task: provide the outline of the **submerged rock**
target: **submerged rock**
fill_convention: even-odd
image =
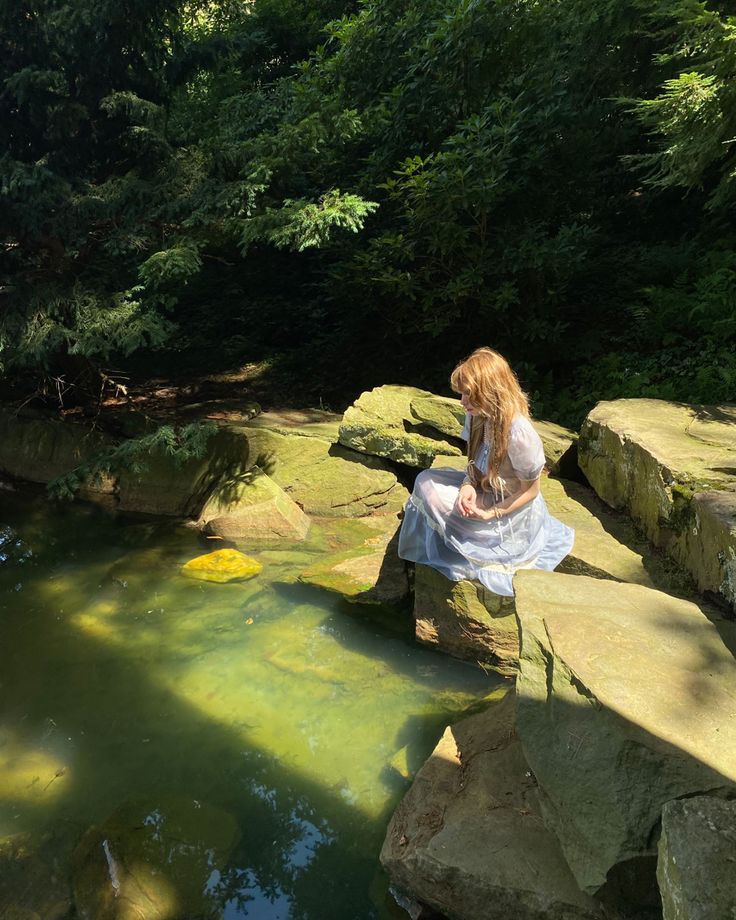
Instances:
[[[597,920],[603,916],[595,902],[578,888],[553,834],[545,828],[540,816],[537,787],[514,731],[512,693],[487,711],[448,727],[391,819],[380,858],[393,884],[417,899],[459,920]]]
[[[317,586],[341,595],[351,602],[371,604],[397,604],[406,600],[409,594],[409,586],[406,565],[397,555],[396,548],[400,523],[397,515],[376,515],[336,527],[340,547],[335,551],[326,553],[310,563],[298,576],[301,582]]]
[[[229,854],[240,836],[236,823],[230,815],[212,806],[192,800],[163,796],[151,801],[134,799],[122,806],[101,825],[91,827],[84,835],[75,852],[73,862],[73,886],[77,914],[81,920],[167,920],[195,916],[201,920],[215,920],[222,916],[224,891],[212,880],[219,878]]]
[[[640,586],[555,573],[525,571],[516,576],[516,601],[521,640],[520,673],[517,682],[517,726],[530,766],[544,792],[542,804],[545,822],[558,838],[579,885],[590,893],[609,891],[640,905],[654,897],[654,844],[663,804],[673,799],[719,789],[736,796],[736,678],[732,650],[736,645],[733,625],[721,621],[718,630],[695,604]]]
[[[181,573],[188,577],[201,580],[220,583],[247,580],[262,572],[262,564],[235,549],[226,548],[194,558],[182,566]]]
[[[700,590],[714,592],[736,611],[736,414],[736,406],[693,406],[650,399],[628,399],[600,403],[588,416],[581,431],[579,451],[581,468],[600,497],[613,507],[625,510],[637,521],[654,544],[663,548],[694,575]]]
[[[253,467],[246,474],[219,484],[210,496],[200,514],[199,523],[206,533],[230,539],[248,538],[250,543],[271,543],[282,540],[300,541],[306,537],[310,527],[310,520],[301,509],[279,486],[257,467]]]
[[[362,394],[356,402],[345,412],[339,432],[340,443],[359,452],[387,458],[412,467],[427,468],[438,454],[460,456],[462,452],[459,446],[450,442],[435,429],[423,423],[412,411],[412,404],[417,400],[440,399],[429,392],[410,387],[394,386],[382,386]]]
[[[657,876],[663,904],[663,920],[712,920],[736,917],[736,803],[708,796],[700,796],[666,803],[663,809]]]

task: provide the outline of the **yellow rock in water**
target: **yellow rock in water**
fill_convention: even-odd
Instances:
[[[195,558],[186,563],[181,570],[183,575],[202,580],[223,583],[238,580],[250,579],[262,571],[262,564],[235,549],[228,548],[215,551]]]

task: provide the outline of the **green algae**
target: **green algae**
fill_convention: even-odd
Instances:
[[[453,712],[482,698],[493,684],[483,673],[414,646],[378,617],[349,615],[342,600],[304,585],[283,583],[328,548],[337,550],[359,538],[370,539],[371,527],[357,520],[324,521],[305,542],[251,554],[265,565],[260,578],[234,584],[198,583],[180,577],[180,565],[213,546],[196,531],[170,522],[106,517],[81,505],[51,511],[44,501],[24,495],[2,497],[0,528],[0,667],[3,683],[0,722],[7,734],[0,736],[0,839],[23,839],[29,867],[42,866],[41,841],[68,827],[76,845],[86,827],[100,826],[134,795],[155,802],[174,795],[233,816],[242,839],[218,868],[217,897],[233,905],[227,917],[246,917],[249,909],[275,916],[319,902],[326,916],[388,918],[387,908],[370,896],[371,885],[387,820],[405,788],[405,780],[387,766],[397,750],[408,745],[411,765],[424,760]],[[19,883],[10,891],[0,887],[0,915],[6,902],[40,913],[35,893]],[[71,880],[72,867],[65,857],[55,871]],[[16,878],[4,869],[0,851],[0,878]]]

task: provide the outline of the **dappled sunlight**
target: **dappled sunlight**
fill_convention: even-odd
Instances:
[[[219,827],[233,821],[243,835],[228,858],[212,865],[187,895],[186,872],[171,881],[171,897],[193,899],[206,890],[232,920],[253,911],[299,916],[322,916],[322,903],[344,904],[347,889],[363,904],[387,817],[448,721],[487,693],[492,684],[484,673],[409,644],[399,630],[380,626],[372,612],[346,606],[336,597],[293,582],[310,553],[270,550],[252,554],[265,565],[262,573],[249,581],[224,584],[197,582],[180,575],[180,567],[207,546],[197,533],[170,523],[166,528],[85,515],[78,546],[61,539],[75,530],[67,514],[61,529],[48,511],[45,525],[19,537],[34,559],[20,593],[14,587],[19,562],[0,581],[2,717],[13,732],[15,773],[0,773],[0,816],[9,833],[26,835],[29,855],[57,828],[76,849],[77,881],[89,858],[79,856],[79,834],[104,833],[120,882],[131,868],[142,879],[145,865],[115,837],[109,823],[123,804],[142,795],[154,804],[147,813],[154,814],[171,793],[199,810],[217,810]],[[100,843],[90,848],[94,890],[111,891],[110,868]],[[192,847],[201,836],[191,827],[173,835]],[[52,780],[45,797],[33,797],[35,788]]]
[[[63,795],[71,778],[72,768],[69,762],[45,749],[42,742],[36,747],[24,743],[12,729],[0,726],[0,797],[18,804],[44,805]],[[11,829],[0,824],[0,838]]]

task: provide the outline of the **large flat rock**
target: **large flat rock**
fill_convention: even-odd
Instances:
[[[587,417],[580,435],[579,462],[590,483],[603,500],[615,508],[626,510],[656,545],[663,548],[692,573],[701,591],[713,592],[736,611],[736,406],[695,406],[648,399],[631,399],[600,403]]]
[[[638,585],[527,570],[516,577],[516,602],[520,633],[520,672],[517,683],[517,727],[531,768],[544,792],[543,811],[546,824],[555,832],[577,881],[587,892],[613,891],[626,880],[627,898],[647,900],[654,888],[654,848],[663,804],[673,799],[719,789],[736,796],[736,672],[732,650],[736,645],[733,623],[711,623],[697,605]]]
[[[541,821],[536,783],[529,770],[513,724],[513,693],[486,711],[449,726],[391,819],[380,858],[394,885],[455,920],[590,920],[602,916],[596,903],[579,890],[554,836]]]
[[[666,803],[663,809],[657,875],[663,904],[663,920],[728,920],[736,916],[736,803],[708,796],[696,797]]]

